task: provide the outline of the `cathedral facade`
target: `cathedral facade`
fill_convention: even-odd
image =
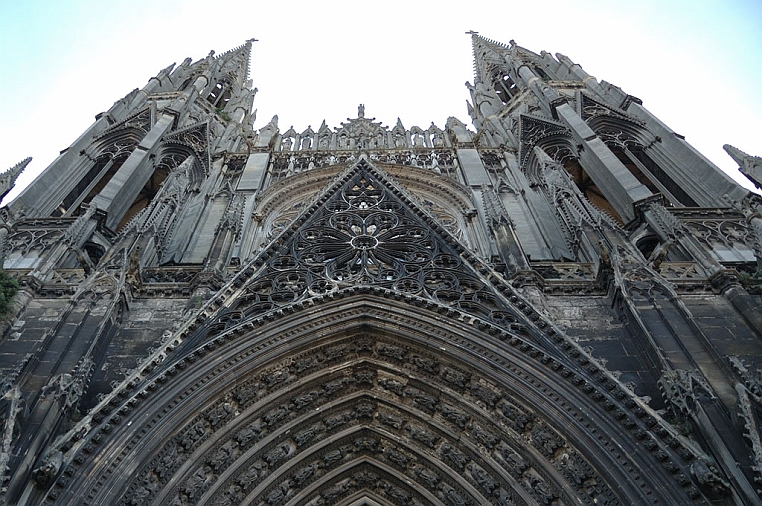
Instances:
[[[117,102],[0,212],[3,267],[20,285],[0,341],[2,388],[1,505],[363,505],[760,504],[762,485],[762,303],[758,275],[762,259],[762,198],[739,186],[621,88],[593,78],[567,57],[497,42],[471,32],[475,67],[469,111],[472,127],[451,116],[442,126],[385,125],[366,115],[364,105],[345,123],[300,131],[280,128],[277,116],[257,131],[252,124],[253,87],[248,75],[252,42],[224,53],[169,67]],[[757,183],[762,160],[727,146],[743,172]],[[28,159],[0,176],[0,193],[7,193]]]

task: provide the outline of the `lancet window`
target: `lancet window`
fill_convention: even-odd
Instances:
[[[53,212],[52,216],[57,217],[64,216],[68,217],[78,215],[82,203],[87,204],[102,190],[126,160],[137,145],[133,142],[114,142],[106,147],[97,157],[87,172],[72,189]]]
[[[633,175],[652,192],[662,194],[671,205],[676,206],[697,207],[696,203],[685,190],[678,185],[667,172],[646,153],[643,144],[635,137],[636,133],[631,133],[618,128],[607,127],[598,131],[599,135],[609,148]]]
[[[496,71],[493,75],[493,87],[497,95],[504,104],[507,104],[519,91],[517,86],[508,73],[500,71]]]
[[[230,99],[231,95],[230,85],[224,81],[220,81],[215,84],[207,97],[207,101],[220,110],[225,107]]]

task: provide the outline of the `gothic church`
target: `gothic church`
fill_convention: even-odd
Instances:
[[[2,433],[0,505],[310,505],[750,505],[762,502],[762,302],[758,275],[762,259],[762,198],[738,185],[646,109],[638,98],[591,76],[567,57],[494,41],[471,32],[475,67],[469,111],[472,127],[451,116],[444,125],[383,125],[360,108],[346,123],[301,131],[280,128],[277,117],[260,129],[252,128],[251,42],[227,52],[169,67],[112,105],[19,196],[0,210],[0,239],[5,271],[19,280],[19,291],[0,335]],[[753,182],[761,181],[762,159],[726,148]],[[7,193],[28,159],[0,176],[0,193]]]

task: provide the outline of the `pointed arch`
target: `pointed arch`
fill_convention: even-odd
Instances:
[[[116,405],[98,425],[97,436],[80,445],[79,454],[98,452],[99,459],[73,459],[71,480],[57,499],[63,504],[79,501],[78,490],[93,490],[80,504],[130,504],[139,497],[147,504],[171,504],[173,500],[211,505],[211,498],[239,487],[241,493],[233,504],[255,504],[281,489],[286,501],[329,493],[352,466],[371,462],[397,484],[414,480],[444,505],[452,494],[477,505],[498,497],[524,504],[541,504],[556,500],[596,504],[645,503],[658,496],[678,505],[689,501],[679,486],[668,492],[655,488],[663,473],[658,451],[673,453],[665,442],[630,436],[647,427],[648,417],[640,419],[615,395],[620,389],[607,390],[591,375],[562,357],[552,357],[513,332],[492,332],[454,317],[443,320],[437,307],[424,308],[388,297],[357,293],[334,297],[310,307],[259,323],[238,321],[189,347],[145,381],[122,406]],[[294,477],[310,466],[314,467],[300,483]],[[348,487],[338,495],[347,496],[355,489]],[[256,476],[245,476],[254,468]]]
[[[303,503],[317,496],[333,502],[366,495],[417,498],[429,504],[484,503],[494,498],[498,503],[540,504],[553,502],[603,504],[662,502],[683,505],[699,494],[674,464],[694,457],[669,427],[551,323],[412,202],[400,188],[363,158],[344,173],[274,241],[189,319],[165,347],[58,443],[65,454],[64,478],[47,490],[62,504],[210,504],[211,498],[224,496],[234,504]],[[387,485],[380,489],[350,473],[354,464],[371,466]],[[664,470],[674,474],[683,487],[662,487]],[[425,491],[405,488],[406,482],[426,482]]]

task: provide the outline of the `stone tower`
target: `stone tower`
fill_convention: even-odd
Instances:
[[[0,213],[4,268],[19,279],[20,289],[0,341],[0,368],[3,373],[2,499],[4,504],[119,505],[323,505],[760,504],[762,383],[762,319],[757,278],[762,253],[759,198],[736,184],[642,106],[641,101],[604,81],[599,82],[566,57],[498,43],[471,32],[475,69],[469,112],[475,131],[453,116],[440,126],[387,126],[366,115],[364,106],[341,126],[281,130],[277,116],[259,130],[252,129],[254,92],[248,74],[251,44],[167,69],[96,117],[95,123]],[[759,160],[729,146],[728,151],[756,182]],[[0,177],[0,193],[7,192],[28,159]]]

